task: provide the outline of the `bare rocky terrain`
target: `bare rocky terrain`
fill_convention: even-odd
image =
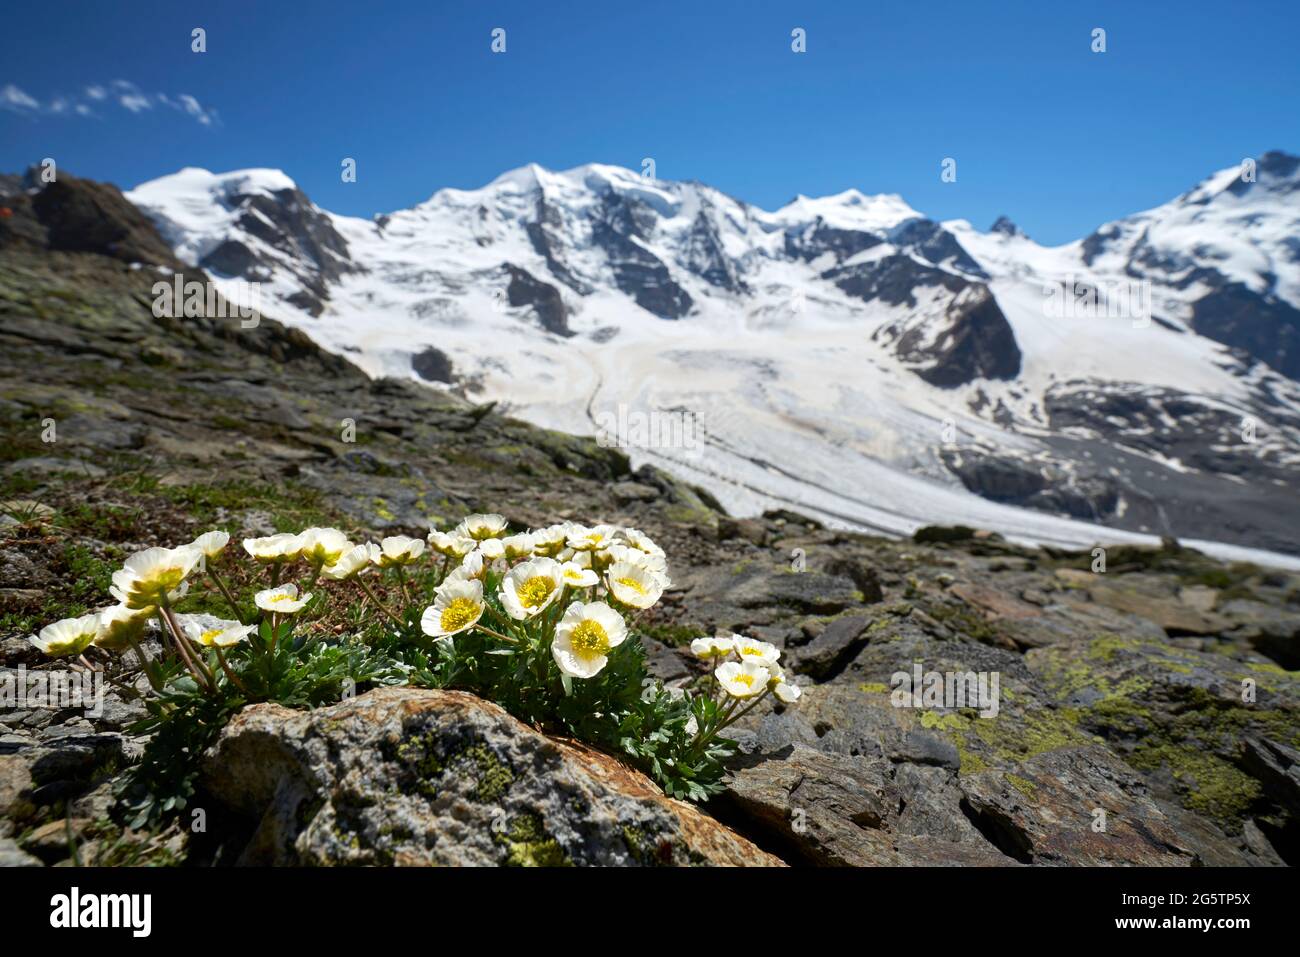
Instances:
[[[471,511],[498,511],[522,528],[568,519],[637,525],[667,549],[674,585],[642,629],[657,674],[684,683],[703,673],[682,646],[717,629],[743,631],[779,645],[806,694],[797,706],[750,720],[726,792],[698,810],[668,799],[615,759],[551,740],[486,703],[447,693],[388,687],[311,715],[258,704],[237,717],[207,758],[200,805],[210,810],[208,830],[131,831],[113,800],[112,783],[145,745],[129,728],[144,713],[140,698],[111,691],[101,717],[42,709],[0,709],[0,863],[341,863],[981,865],[1286,865],[1300,858],[1300,575],[1255,566],[1222,564],[1179,546],[1110,548],[1101,574],[1089,554],[1023,548],[971,529],[923,530],[916,541],[887,540],[829,529],[794,513],[728,517],[707,494],[590,441],[541,430],[410,381],[375,380],[269,318],[247,330],[235,319],[155,319],[150,287],[180,265],[114,187],[66,178],[62,202],[11,210],[0,222],[0,500],[38,502],[0,516],[0,669],[49,667],[26,638],[47,622],[106,604],[108,576],[132,550],[185,541],[215,525],[245,535],[332,522],[359,536],[446,528]],[[917,663],[927,671],[999,673],[1001,706],[995,718],[958,708],[893,706],[890,676]],[[455,738],[457,761],[422,762],[411,747]]]

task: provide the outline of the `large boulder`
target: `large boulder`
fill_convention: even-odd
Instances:
[[[386,688],[322,709],[302,713],[272,704],[253,705],[235,717],[205,758],[204,784],[219,801],[259,823],[240,860],[244,864],[378,865],[778,865],[782,862],[690,805],[666,797],[648,778],[612,757],[575,742],[553,739],[523,724],[497,706],[463,692]]]

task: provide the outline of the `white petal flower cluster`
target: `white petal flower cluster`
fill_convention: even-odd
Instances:
[[[608,524],[588,526],[569,521],[520,533],[509,534],[508,523],[500,514],[471,514],[450,531],[430,530],[429,547],[447,563],[458,561],[434,592],[434,602],[421,614],[421,631],[437,640],[448,639],[474,628],[507,641],[525,640],[532,630],[546,634],[553,660],[561,673],[569,678],[592,678],[606,666],[609,654],[630,634],[623,614],[652,608],[671,584],[663,551],[642,531]],[[489,583],[494,584],[497,609],[484,598]]]
[[[719,687],[732,699],[745,700],[761,696],[770,691],[783,703],[793,703],[801,697],[803,691],[787,678],[779,662],[781,650],[771,643],[731,633],[723,633],[712,637],[704,637],[693,640],[690,647],[694,655],[715,665],[714,675]]]

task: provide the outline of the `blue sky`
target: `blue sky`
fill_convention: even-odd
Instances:
[[[556,169],[593,161],[636,167],[653,156],[661,179],[698,179],[768,209],[799,193],[895,192],[933,218],[966,217],[983,229],[1004,212],[1042,242],[1062,242],[1084,235],[1099,223],[1163,202],[1211,172],[1274,147],[1300,153],[1300,58],[1295,51],[1300,5],[1291,0],[1226,4],[1202,2],[777,2],[714,0],[620,4],[576,2],[318,2],[293,11],[268,3],[134,0],[129,3],[17,3],[8,5],[0,87],[0,169],[13,171],[51,155],[64,170],[129,186],[191,164],[219,170],[256,166],[281,167],[326,209],[366,216],[415,204],[445,185],[470,189],[531,160]],[[357,183],[339,180],[342,157],[357,159]],[[208,52],[191,53],[190,30],[206,28]],[[940,182],[941,161],[957,159],[957,182]],[[506,54],[489,50],[494,27],[506,29]],[[790,32],[807,30],[807,53],[792,53]],[[1090,51],[1094,27],[1106,29],[1107,52]]]

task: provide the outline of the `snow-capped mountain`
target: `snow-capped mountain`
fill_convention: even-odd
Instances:
[[[321,211],[280,171],[180,171],[127,193],[157,224],[180,260],[201,266],[234,296],[239,282],[261,282],[265,311],[298,326],[376,375],[412,376],[506,406],[539,425],[624,440],[634,460],[650,460],[708,488],[735,512],[790,506],[834,522],[900,533],[934,522],[994,528],[1013,538],[1072,545],[1163,535],[1218,542],[1220,554],[1300,551],[1300,523],[1292,488],[1300,454],[1300,158],[1269,152],[1248,176],[1238,167],[1217,173],[1170,203],[1102,227],[1084,240],[1058,247],[1041,247],[1004,218],[984,233],[963,221],[935,223],[894,195],[801,196],[774,212],[755,208],[699,183],[658,181],[618,167],[593,164],[558,173],[533,165],[506,173],[479,190],[443,190],[413,208],[366,220]]]

